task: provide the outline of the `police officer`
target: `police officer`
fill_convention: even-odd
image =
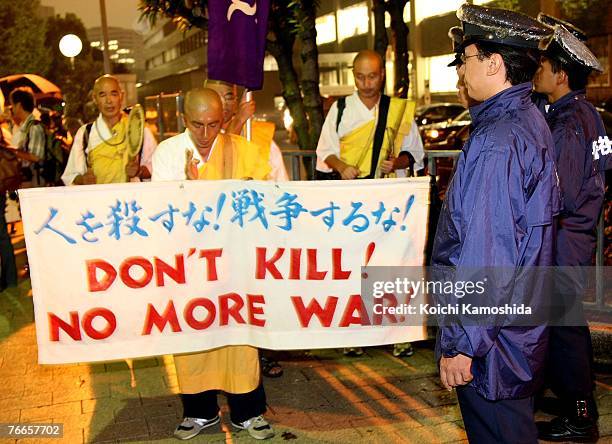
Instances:
[[[546,120],[551,130],[555,144],[555,157],[563,200],[563,209],[557,222],[557,235],[554,262],[557,267],[589,266],[596,246],[596,226],[601,212],[604,199],[604,178],[593,155],[593,145],[601,137],[606,137],[604,125],[596,109],[586,100],[585,91],[589,74],[593,71],[603,71],[601,64],[586,46],[579,39],[580,31],[575,28],[573,34],[563,24],[556,24],[552,37],[542,42],[542,47],[545,51],[534,79],[535,90],[546,95],[549,103]],[[598,437],[597,419],[599,414],[593,397],[594,377],[592,370],[592,349],[590,332],[581,312],[581,325],[555,326],[550,327],[547,383],[562,402],[562,415],[548,422],[537,423],[540,439],[554,441],[596,441]],[[557,296],[570,295],[569,306],[581,311],[582,296],[579,283],[559,278],[556,282],[564,282],[563,288],[557,284]],[[550,16],[546,21],[552,23]]]
[[[464,29],[463,52],[464,80],[470,97],[480,103],[470,107],[474,128],[461,154],[439,219],[432,257],[432,266],[456,269],[499,267],[514,270],[524,267],[552,265],[553,220],[559,206],[559,194],[553,157],[554,145],[550,131],[542,115],[531,101],[532,79],[538,66],[536,53],[539,41],[553,31],[525,14],[464,3],[456,13]],[[466,325],[461,318],[441,325],[436,347],[439,358],[441,381],[448,390],[456,388],[468,439],[473,443],[537,443],[537,431],[533,417],[533,395],[541,384],[546,353],[547,330],[544,326],[526,327],[497,325]],[[508,290],[502,286],[491,289],[490,295],[504,295]],[[545,296],[535,288],[535,297]]]

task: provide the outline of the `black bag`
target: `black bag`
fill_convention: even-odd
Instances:
[[[318,170],[315,170],[315,180],[341,180],[341,174],[335,171],[329,172],[322,172]]]

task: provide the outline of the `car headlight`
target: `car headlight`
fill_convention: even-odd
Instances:
[[[286,130],[290,130],[291,127],[293,122],[293,118],[291,116],[290,112],[288,108],[286,108],[283,113],[283,123]]]
[[[426,136],[431,139],[437,139],[440,135],[439,131],[436,129],[431,129],[426,131]]]

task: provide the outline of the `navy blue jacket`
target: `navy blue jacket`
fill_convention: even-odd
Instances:
[[[603,204],[605,177],[603,171],[599,173],[600,165],[593,157],[593,142],[598,140],[600,136],[606,137],[604,125],[597,111],[586,99],[584,89],[569,93],[551,105],[545,117],[552,133],[555,145],[555,159],[561,188],[563,207],[558,223],[555,260],[555,264],[561,266],[583,266],[590,265],[596,242],[596,227]]]
[[[550,131],[543,116],[531,100],[531,83],[527,82],[507,89],[470,109],[474,128],[458,159],[456,171],[449,187],[439,220],[432,256],[432,265],[456,267],[499,267],[512,268],[538,266],[549,266],[553,264],[553,221],[559,210],[559,189],[554,163],[554,145]],[[540,386],[547,347],[547,329],[541,326],[535,327],[481,326],[463,325],[459,322],[453,325],[441,327],[437,345],[438,353],[448,357],[461,353],[473,358],[472,371],[474,378],[470,384],[481,395],[489,400],[510,399],[530,396]],[[532,289],[537,297],[539,289]]]

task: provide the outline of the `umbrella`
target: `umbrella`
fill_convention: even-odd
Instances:
[[[62,98],[61,89],[56,85],[48,80],[38,75],[32,74],[16,74],[0,78],[0,89],[5,97],[7,97],[13,89],[20,87],[29,87],[32,91],[37,100],[44,97]]]
[[[60,88],[56,85],[48,80],[36,74],[16,74],[0,78],[0,109],[4,109],[4,104],[8,99],[10,92],[15,89],[21,87],[26,87],[31,89],[38,104],[51,108],[57,103],[62,101],[62,94]]]

